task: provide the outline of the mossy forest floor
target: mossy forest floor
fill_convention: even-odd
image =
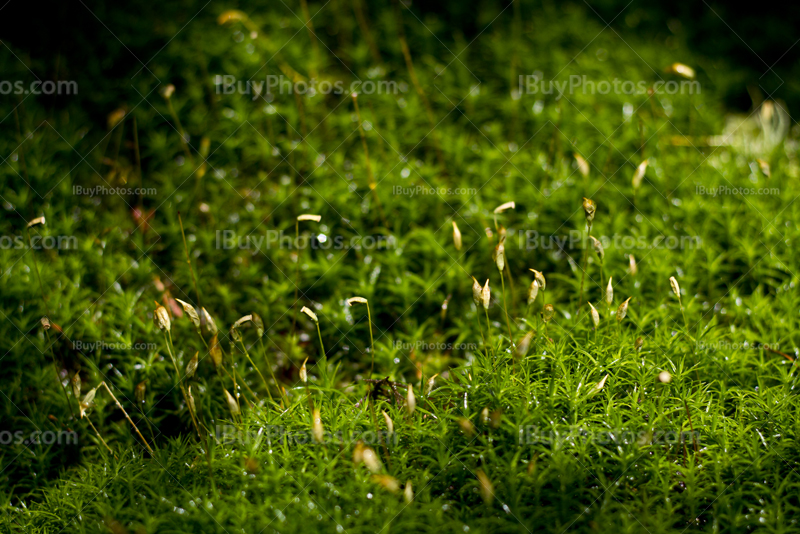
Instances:
[[[151,29],[167,44],[131,72],[109,74],[54,105],[42,95],[3,96],[0,364],[0,497],[4,532],[217,532],[222,533],[365,532],[796,532],[800,492],[797,381],[800,239],[798,130],[784,106],[762,94],[749,113],[734,115],[721,104],[721,90],[741,82],[734,63],[692,55],[680,34],[642,35],[620,19],[608,27],[587,5],[476,7],[477,32],[468,36],[400,4],[381,9],[339,1],[246,6],[238,13],[217,0]],[[4,71],[23,80],[46,71],[9,48],[0,54]],[[587,239],[583,196],[597,203],[591,234],[603,244],[603,261]],[[532,269],[547,280],[529,305]],[[124,19],[105,20],[111,48]],[[203,308],[216,325],[203,318],[198,334],[189,312]],[[505,264],[501,275],[495,257],[503,233]],[[473,299],[473,276],[491,292]],[[694,69],[696,86],[689,82],[677,62]],[[157,305],[171,324],[153,321]]]

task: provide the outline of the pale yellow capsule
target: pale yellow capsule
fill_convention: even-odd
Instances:
[[[252,321],[252,315],[245,315],[236,321],[233,326],[237,328],[237,329],[241,327],[243,325],[247,323]]]
[[[502,212],[508,209],[515,209],[515,203],[514,201],[510,201],[502,204],[496,208],[494,209],[494,213],[497,214]]]
[[[637,190],[641,185],[643,179],[645,175],[648,164],[648,160],[646,159],[638,165],[636,170],[632,179],[632,184],[634,189]]]
[[[380,460],[374,450],[368,447],[364,447],[361,453],[361,458],[363,462],[371,472],[376,473],[381,470],[381,464]]]
[[[40,217],[35,218],[28,222],[26,228],[28,228],[41,224],[41,225],[45,225],[46,224],[46,220],[44,216],[40,216]]]
[[[88,392],[80,403],[80,416],[82,419],[85,415],[87,410],[92,406],[95,396],[99,385]]]
[[[477,470],[476,475],[480,484],[480,490],[482,497],[484,501],[487,505],[492,503],[494,496],[493,486],[489,478],[483,470]]]
[[[241,326],[252,321],[252,315],[246,315],[237,320],[231,327],[231,336],[235,342],[242,342],[241,329],[240,331]]]
[[[413,414],[416,408],[416,401],[415,396],[413,390],[413,386],[409,383],[407,394],[407,408],[409,415]]]
[[[530,306],[536,299],[538,295],[539,286],[538,281],[534,279],[531,284],[529,289],[528,298],[527,304]]]
[[[554,317],[555,313],[553,304],[547,304],[544,306],[543,313],[543,318],[545,322],[545,323],[549,323]]]
[[[387,415],[386,411],[382,411],[383,416],[385,420],[387,426],[387,430],[389,434],[393,434],[394,432],[394,425],[392,420],[388,414]]]
[[[314,312],[307,307],[303,306],[300,312],[305,314],[312,319],[313,322],[318,323],[318,318]]]
[[[235,398],[225,388],[224,390],[228,406],[231,413],[233,417],[241,412]]]
[[[502,422],[502,409],[498,408],[491,413],[490,418],[490,425],[495,429],[499,428]]]
[[[679,300],[680,298],[680,287],[675,277],[670,277],[669,281],[671,286],[672,290]]]
[[[200,313],[201,319],[201,323],[204,327],[206,331],[210,335],[215,335],[219,332],[213,319],[210,315],[205,308],[201,308]]]
[[[530,271],[534,273],[535,278],[538,283],[541,290],[544,291],[546,290],[546,281],[544,276],[543,273],[534,269],[529,269]]]
[[[299,372],[299,376],[301,380],[304,384],[307,383],[308,379],[306,364],[308,360],[308,358],[306,358],[301,367]]]
[[[628,297],[618,308],[616,315],[617,322],[621,322],[625,318],[627,313],[628,305],[632,297]]]
[[[186,378],[192,378],[195,374],[199,363],[198,358],[199,353],[197,350],[195,354],[192,358],[187,365],[186,370]]]
[[[668,69],[668,71],[683,77],[687,79],[695,79],[696,74],[694,69],[684,64],[676,62],[671,65]]]
[[[242,21],[247,19],[247,15],[243,12],[238,10],[228,10],[219,15],[217,21],[218,25],[223,25],[230,22],[238,21]]]
[[[609,376],[607,373],[602,379],[595,387],[595,391],[599,391],[602,390],[605,384],[607,379]]]
[[[380,485],[385,489],[393,493],[398,493],[400,489],[400,485],[398,481],[393,477],[384,474],[384,475],[372,475],[373,482],[374,481]]]
[[[591,199],[584,197],[582,205],[584,210],[586,219],[590,226],[595,216],[597,206],[595,202]]]
[[[769,164],[766,160],[758,158],[757,161],[762,172],[767,178],[771,177],[770,165]]]
[[[430,395],[432,391],[435,384],[435,380],[438,375],[438,373],[430,377],[427,382],[426,386],[425,395],[426,397]]]
[[[196,405],[195,400],[192,394],[192,386],[190,385],[187,392],[188,401],[192,412],[196,413]]]
[[[453,237],[454,245],[455,249],[460,251],[462,247],[462,235],[455,221],[452,221],[453,229]]]
[[[516,356],[522,358],[526,356],[528,352],[531,343],[536,332],[532,330],[526,333],[517,345],[516,350]]]
[[[179,299],[175,299],[182,307],[187,316],[195,327],[195,328],[200,329],[200,318],[198,313],[192,305],[187,302],[183,301]]]
[[[160,330],[169,332],[171,329],[171,321],[167,310],[164,306],[158,305],[154,313],[154,323],[158,326]]]
[[[579,154],[575,152],[574,156],[577,164],[578,169],[580,173],[584,178],[588,177],[590,171],[590,167],[587,161]]]
[[[469,438],[475,435],[475,428],[473,424],[469,419],[463,417],[459,418],[458,422],[461,429]]]
[[[76,372],[72,378],[71,383],[73,394],[76,399],[80,399],[81,387],[81,380],[79,372]]]
[[[119,108],[111,112],[107,117],[107,126],[109,130],[113,130],[125,117],[127,114],[126,108]]]
[[[482,306],[482,290],[481,286],[477,280],[473,276],[473,287],[472,285],[473,293],[473,300],[476,306]]]
[[[411,503],[414,499],[414,495],[413,488],[411,480],[407,480],[404,490],[404,498],[407,503]]]
[[[591,317],[595,328],[598,328],[600,320],[599,314],[595,307],[593,306],[591,302],[589,302]]]
[[[505,255],[504,238],[501,238],[495,250],[495,259],[496,265],[501,275],[505,266]]]
[[[264,331],[264,327],[263,322],[261,318],[258,314],[254,313],[252,315],[252,321],[256,328],[257,334],[259,338],[263,336]]]
[[[46,224],[46,220],[44,216],[40,216],[40,217],[35,218],[28,222],[26,228],[28,228],[41,224],[41,225],[45,225]]]
[[[312,421],[312,433],[314,440],[318,443],[322,443],[324,440],[324,429],[321,421],[321,417],[319,409],[315,408],[313,412]]]
[[[601,261],[604,259],[604,248],[601,242],[593,236],[589,236],[589,237],[594,249]]]
[[[146,387],[146,381],[143,381],[136,385],[135,392],[135,397],[138,403],[145,403]]]
[[[353,462],[357,468],[363,461],[363,452],[365,448],[363,442],[359,440],[356,443],[353,450]]]
[[[218,367],[222,364],[222,359],[223,355],[218,339],[217,333],[213,334],[213,335],[209,344],[209,353],[215,366]]]

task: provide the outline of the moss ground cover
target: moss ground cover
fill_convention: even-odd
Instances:
[[[338,1],[234,8],[214,1],[148,30],[169,40],[157,54],[56,102],[36,95],[3,100],[2,189],[0,385],[3,528],[9,532],[381,532],[421,530],[448,532],[796,532],[797,508],[797,260],[798,130],[783,104],[764,94],[744,116],[728,112],[719,96],[740,81],[733,65],[692,54],[678,30],[666,40],[610,26],[588,6],[483,6],[474,13],[480,31],[468,38],[441,21],[399,4],[382,8]],[[7,50],[2,59],[5,71],[24,78],[38,69]]]

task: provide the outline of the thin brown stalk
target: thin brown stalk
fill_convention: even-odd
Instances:
[[[180,212],[178,212],[179,223],[183,240],[184,247],[186,258],[187,263],[189,268],[197,298],[197,307],[200,308],[201,306],[200,296],[196,278],[193,269],[189,253],[188,246],[187,242]]]
[[[122,411],[126,418],[142,441],[147,449],[152,455],[153,451],[152,449],[135,424],[124,409],[107,384],[104,381],[100,383],[107,391],[116,404],[118,408]]]
[[[581,281],[579,297],[579,304],[576,317],[576,321],[580,319],[580,314],[582,306],[583,297],[585,280],[586,272],[588,261],[589,235],[590,237],[591,233],[592,226],[590,222],[587,226],[587,230],[586,235],[584,239],[584,247],[583,263]]]
[[[144,217],[143,204],[143,190],[144,192],[143,176],[141,166],[140,147],[138,137],[138,129],[136,117],[134,115],[133,120],[133,131],[136,165],[140,188],[139,191],[138,203],[140,212]]]
[[[488,314],[488,309],[484,308],[487,325],[487,339],[490,344],[492,342],[491,337],[491,325]],[[493,353],[495,352],[494,347],[492,344],[492,349]]]
[[[114,457],[116,459],[118,459],[117,455],[112,450],[96,428],[88,417],[86,419],[88,423],[94,431],[101,442]]]
[[[28,185],[29,192],[33,192],[33,190],[29,176],[25,157],[24,144],[25,139],[23,139],[21,129],[21,124],[17,108],[14,108],[14,113],[18,136],[18,151],[20,164],[22,168],[25,181]],[[28,216],[32,217],[33,213],[28,213]],[[20,106],[23,104],[20,101]]]
[[[192,156],[188,144],[186,140],[186,134],[181,123],[179,118],[174,108],[170,97],[166,98],[168,106],[169,111],[171,115],[177,126],[177,129],[180,136],[181,140],[182,147],[186,155],[187,161],[191,168],[192,162]]]
[[[178,370],[176,359],[174,355],[175,353],[171,338],[171,333],[165,330],[164,334],[168,352],[175,371],[177,381],[185,401],[192,420],[193,425],[197,433],[198,437],[202,439],[203,435],[200,431],[198,423],[195,417],[194,411],[183,383],[180,371]]]
[[[410,78],[415,89],[423,103],[430,124],[435,147],[438,159],[442,168],[446,168],[443,154],[440,146],[438,134],[435,130],[436,123],[432,107],[425,92],[420,83],[416,73],[408,44],[406,38],[400,9],[398,0],[394,0],[395,12],[395,17],[397,25],[398,40],[400,44]]]
[[[353,0],[353,6],[357,21],[361,31],[369,47],[374,62],[379,65],[383,62],[378,48],[369,26],[363,6],[362,0]]]
[[[313,58],[309,66],[309,72],[312,79],[318,79],[318,73],[317,69],[320,58],[319,48],[312,20],[309,10],[307,0],[300,0],[302,12],[305,19],[305,25],[308,31],[311,42]]]
[[[687,404],[685,398],[683,401],[688,420],[690,425],[690,429],[692,432],[693,447],[696,454],[699,454],[697,441],[696,440],[692,420],[690,412]]]
[[[514,342],[512,338],[510,325],[510,321],[506,305],[506,299],[504,282],[504,278],[501,271],[501,284],[503,296],[503,304],[504,310],[506,317],[507,326],[508,330],[509,340],[513,347]]]
[[[286,406],[288,406],[288,399],[283,389],[280,385],[270,364],[266,349],[264,345],[261,337],[259,337],[259,341],[263,354],[264,358],[266,362],[272,378],[279,390],[279,392],[284,400],[286,401]]]
[[[367,170],[368,180],[368,186],[371,191],[379,212],[380,216],[385,227],[388,228],[389,226],[383,211],[382,205],[377,193],[377,185],[374,178],[370,161],[368,146],[362,124],[362,118],[358,104],[357,93],[351,94],[354,105],[358,122],[358,127],[363,148],[365,155],[365,162]]]
[[[274,400],[273,399],[266,380],[257,365],[255,364],[245,346],[243,340],[240,339],[239,342],[241,348],[248,360],[254,368],[258,374],[261,379],[264,386],[267,391],[270,401]]]
[[[63,391],[65,399],[73,419],[75,418],[75,414],[68,396],[66,388],[62,382],[59,374],[59,370],[57,360],[49,334],[49,328],[44,328],[49,350],[50,351],[53,363],[55,375],[59,388]],[[50,320],[50,312],[49,307],[43,287],[35,252],[32,255],[35,270],[40,291],[45,308],[45,311],[48,321]],[[33,250],[32,242],[30,234],[30,230],[28,230],[29,245],[29,249]]]
[[[298,309],[297,309],[299,286],[300,264],[300,251],[298,247],[299,239],[299,220],[295,220],[296,237],[295,241],[296,259],[295,280],[294,284],[295,288],[294,295],[294,300],[292,305],[293,309],[292,334],[296,334],[296,326]]]

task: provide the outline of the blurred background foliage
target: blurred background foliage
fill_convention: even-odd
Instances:
[[[595,19],[610,32],[638,34],[675,51],[684,45],[694,52],[702,68],[728,70],[729,85],[720,89],[726,103],[732,110],[745,111],[768,96],[787,101],[791,110],[799,107],[800,49],[797,45],[800,4],[779,2],[751,3],[716,0],[690,2],[627,0],[593,0],[586,2],[522,0],[516,4],[498,0],[449,1],[403,3],[433,30],[442,44],[450,47],[461,38],[470,42],[503,11],[519,9],[523,22],[522,35],[542,31],[550,19],[569,11],[580,10],[587,19]],[[127,96],[119,81],[129,78],[168,44],[178,31],[197,17],[209,18],[226,9],[240,9],[256,17],[292,17],[287,5],[279,1],[223,2],[216,0],[182,0],[167,2],[140,2],[129,0],[79,0],[75,2],[53,2],[39,3],[12,1],[3,6],[0,24],[0,38],[25,59],[40,77],[78,80],[82,91],[81,98],[100,106]],[[346,36],[356,27],[347,28],[327,20],[336,13],[353,13],[351,0],[331,0],[315,24],[326,29],[319,35],[339,58],[348,58]],[[368,15],[377,19],[392,12],[391,1],[362,0]],[[501,17],[495,23],[510,35],[511,17]],[[107,110],[95,108],[96,120],[104,120]],[[385,42],[377,43],[385,53],[394,48]],[[315,11],[328,2],[310,5]],[[59,104],[58,97],[52,97],[55,106]],[[573,44],[586,44],[577,39]]]
[[[76,340],[153,344],[142,351],[97,349],[78,354],[62,339],[55,347],[60,369],[83,374],[84,390],[108,379],[131,407],[137,384],[147,381],[149,415],[162,441],[188,432],[187,413],[175,391],[151,316],[154,301],[195,300],[176,214],[181,209],[204,303],[224,330],[242,314],[258,311],[267,325],[268,353],[283,384],[296,384],[299,363],[318,354],[314,326],[300,318],[298,339],[291,336],[295,261],[291,251],[219,250],[216,230],[293,232],[297,213],[321,213],[323,222],[304,231],[346,236],[392,233],[399,242],[390,251],[301,251],[303,304],[316,305],[329,360],[342,364],[341,380],[352,383],[368,368],[365,318],[343,304],[354,293],[370,298],[376,330],[376,369],[395,380],[413,382],[465,362],[468,350],[407,350],[421,340],[456,345],[480,340],[468,274],[494,279],[493,328],[500,332],[497,274],[486,235],[494,206],[513,198],[518,208],[499,217],[510,233],[508,258],[517,286],[509,288],[512,312],[523,313],[529,265],[548,273],[547,301],[555,303],[562,333],[563,400],[596,376],[584,354],[572,351],[572,318],[578,294],[575,260],[562,250],[526,249],[523,231],[534,229],[546,237],[583,227],[580,194],[598,194],[597,232],[635,237],[700,236],[704,246],[685,250],[641,250],[638,277],[628,276],[626,250],[606,250],[605,275],[614,274],[617,295],[634,295],[630,333],[656,337],[644,377],[682,353],[674,347],[676,310],[666,280],[677,273],[686,289],[688,316],[710,335],[742,341],[776,343],[797,354],[796,240],[800,211],[790,208],[798,193],[797,128],[786,142],[756,155],[741,145],[716,150],[701,142],[725,129],[726,113],[756,111],[768,95],[798,109],[798,48],[792,41],[799,8],[774,4],[736,9],[730,2],[465,2],[411,3],[403,14],[413,58],[441,125],[436,128],[448,171],[439,166],[423,103],[414,93],[362,98],[373,165],[389,216],[385,226],[366,191],[363,152],[348,98],[306,100],[312,131],[307,143],[296,144],[301,127],[294,98],[276,96],[277,117],[260,99],[214,94],[213,75],[264,76],[263,63],[284,41],[286,58],[306,75],[310,50],[296,2],[188,2],[81,1],[49,5],[13,0],[0,9],[0,66],[6,79],[76,80],[79,95],[37,96],[19,106],[28,168],[23,171],[13,110],[21,98],[3,96],[2,155],[13,154],[2,169],[5,233],[19,232],[34,215],[47,214],[46,233],[80,236],[77,251],[36,251],[53,317]],[[38,321],[44,312],[31,253],[2,249],[0,348],[6,356],[0,379],[12,402],[2,404],[4,421],[55,429],[67,416]],[[574,74],[656,81],[675,60],[695,67],[704,92],[695,98],[576,94],[568,104],[552,96],[511,98],[517,73]],[[724,395],[759,398],[766,407],[777,390],[785,401],[779,413],[784,447],[793,448],[794,378],[774,360],[753,349],[747,353],[705,352],[701,372]],[[374,63],[354,17],[352,0],[311,2],[326,76],[348,79],[369,76]],[[21,462],[4,449],[6,494],[31,495],[68,467],[104,453],[89,438],[60,455],[38,448]],[[386,69],[375,77],[408,81],[391,2],[363,1]],[[159,191],[143,198],[111,196],[102,199],[73,195],[72,186],[137,185],[130,119],[108,136],[110,113],[133,108],[142,147],[143,184]],[[193,177],[167,106],[158,93],[168,82],[177,85],[172,101],[196,151],[207,136],[213,153],[205,179]],[[104,398],[95,411],[100,429],[114,447],[134,441],[119,412]],[[241,25],[218,26],[218,14],[239,8],[260,24],[274,48],[243,34]],[[706,197],[696,194],[697,184],[781,188],[780,195]],[[473,187],[478,194],[389,196],[392,187]],[[176,324],[180,364],[202,347],[184,319]],[[642,414],[632,392],[641,379],[614,380],[607,387],[631,403],[616,415]],[[643,158],[652,158],[643,192],[637,198],[629,178]],[[201,364],[198,383],[217,389],[220,381],[207,361]],[[740,417],[741,434],[760,446],[746,425],[758,423],[761,407]],[[462,225],[464,256],[454,253],[449,218]],[[550,377],[529,384],[536,395],[556,399]],[[201,409],[225,417],[224,400],[205,395]],[[573,153],[584,154],[592,169],[586,177],[579,176]],[[783,476],[786,467],[774,458],[766,465],[771,476]],[[732,412],[740,406],[729,397],[730,406],[711,398],[702,402]],[[558,419],[562,407],[555,401],[540,417]],[[145,226],[133,207],[157,210]],[[586,295],[597,302],[601,288],[592,279]],[[253,370],[238,362],[254,388],[260,387]],[[772,165],[772,177],[760,171],[755,156]],[[614,362],[616,344],[609,343],[602,360]],[[688,135],[700,148],[674,144]],[[751,456],[726,454],[719,456],[742,463]],[[712,503],[713,491],[691,505]],[[517,396],[518,409],[532,402]],[[188,444],[176,458],[192,455]],[[598,277],[594,255],[589,270]],[[674,481],[664,480],[665,496]]]

